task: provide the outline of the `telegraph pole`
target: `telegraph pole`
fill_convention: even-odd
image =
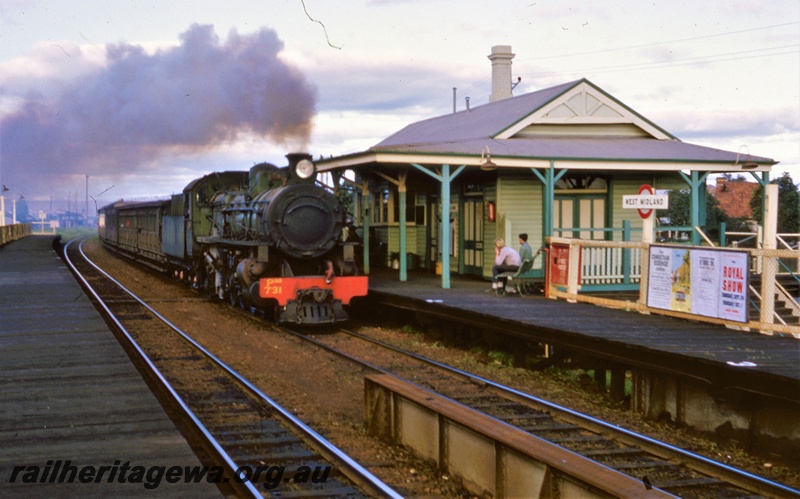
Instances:
[[[89,196],[88,192],[89,188],[89,176],[90,175],[86,174],[86,186],[85,209],[85,217],[84,219],[85,223],[85,227],[89,227]]]
[[[0,227],[5,226],[5,199],[4,192],[6,189],[5,185],[2,182],[2,170],[0,170]]]

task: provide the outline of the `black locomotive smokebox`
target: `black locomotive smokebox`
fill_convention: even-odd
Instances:
[[[332,249],[341,233],[344,221],[344,215],[335,196],[329,192],[311,183],[291,184],[275,190],[267,207],[264,216],[270,241],[283,253],[296,258],[315,258],[323,255]]]

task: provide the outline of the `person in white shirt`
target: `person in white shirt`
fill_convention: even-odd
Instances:
[[[519,253],[511,247],[506,246],[502,238],[497,238],[495,241],[495,264],[492,269],[493,279],[493,288],[506,285],[504,284],[506,283],[496,282],[497,275],[504,272],[516,272],[519,268],[521,264],[521,259]]]

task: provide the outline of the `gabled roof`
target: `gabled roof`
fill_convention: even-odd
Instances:
[[[488,149],[494,162],[503,167],[547,167],[551,161],[561,161],[560,167],[578,168],[667,169],[675,170],[696,168],[712,171],[740,171],[745,158],[734,152],[684,143],[586,79],[581,79],[530,93],[493,102],[470,109],[412,123],[363,152],[320,161],[321,170],[349,167],[373,163],[406,164],[413,162],[437,164],[454,163],[479,166],[483,153]],[[746,160],[756,162],[760,171],[768,171],[776,162],[769,158],[748,155]]]
[[[719,206],[729,217],[736,218],[752,219],[752,211],[750,205],[750,201],[754,193],[761,187],[759,183],[742,181],[738,180],[724,181],[718,180],[716,185],[709,185],[707,189],[712,196],[719,202]]]
[[[393,146],[464,141],[479,138],[491,138],[506,139],[511,138],[526,126],[538,124],[562,124],[579,122],[583,124],[633,124],[637,122],[644,132],[655,138],[675,138],[618,101],[586,79],[581,79],[545,89],[479,106],[470,109],[417,122],[407,126],[374,146],[373,150],[389,148]],[[581,109],[574,109],[569,103],[576,98],[583,101]],[[593,101],[587,106],[588,98]]]
[[[520,96],[502,100],[455,113],[436,117],[410,124],[377,144],[372,149],[380,149],[388,146],[418,144],[437,142],[450,142],[460,140],[491,137],[508,127],[509,125],[522,119],[580,81],[575,81]]]

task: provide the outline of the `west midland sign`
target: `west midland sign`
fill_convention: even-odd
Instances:
[[[655,195],[651,186],[645,184],[640,187],[638,195],[623,195],[622,206],[625,209],[638,209],[641,217],[646,218],[650,215],[653,209],[668,209],[668,195]]]

